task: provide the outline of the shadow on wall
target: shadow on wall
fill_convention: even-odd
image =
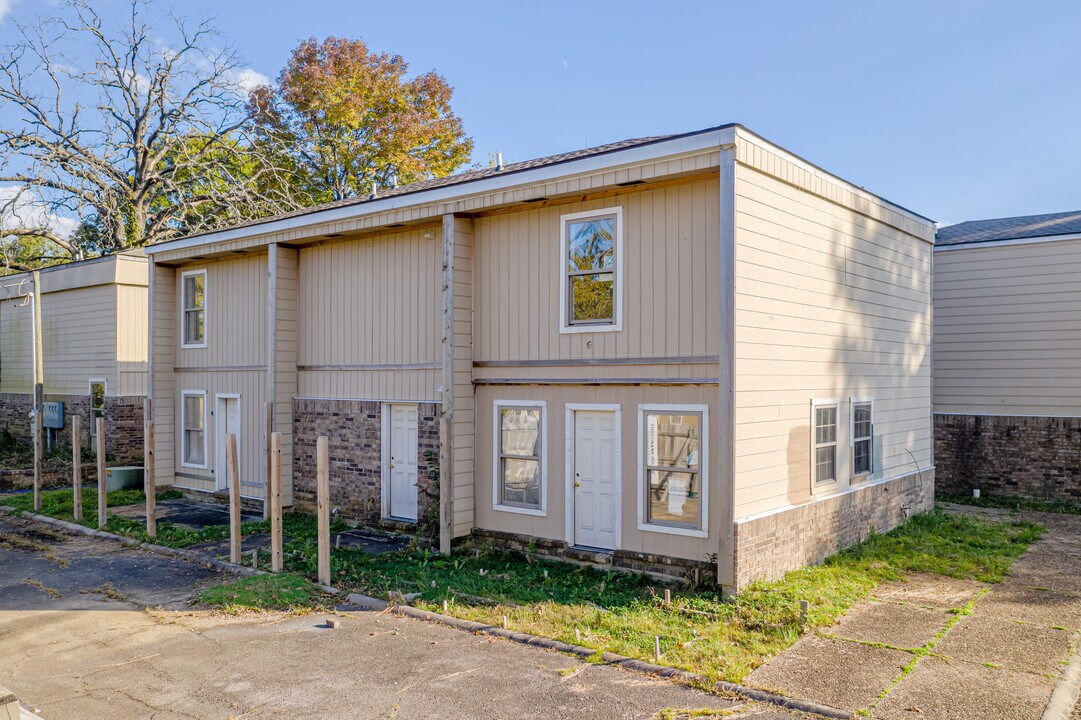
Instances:
[[[837,399],[837,474],[843,488],[851,474],[852,457],[851,397],[873,397],[872,442],[873,475],[876,479],[914,472],[931,465],[931,247],[861,215],[859,220],[875,229],[873,239],[861,239],[836,229],[831,232],[832,251],[825,268],[806,262],[804,273],[829,282],[833,292],[818,305],[801,304],[797,313],[804,326],[801,341],[807,353],[802,363],[802,383],[790,389],[807,388],[806,422],[790,428],[787,449],[788,501],[795,506],[811,499],[811,399]],[[819,284],[814,277],[808,277],[807,289]]]

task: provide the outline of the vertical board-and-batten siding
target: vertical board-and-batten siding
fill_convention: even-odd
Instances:
[[[719,287],[712,279],[712,269],[718,267],[718,179],[714,176],[652,189],[632,191],[593,200],[498,214],[476,219],[477,254],[476,261],[475,359],[481,362],[527,360],[581,361],[601,359],[717,357],[719,346]],[[560,217],[566,214],[621,206],[623,213],[623,328],[621,332],[560,333],[560,275],[565,269],[560,257]],[[651,367],[648,373],[679,378],[681,361]],[[550,367],[516,368],[519,377],[551,377]],[[579,375],[585,377],[593,370],[582,370]]]
[[[266,252],[237,257],[191,263],[176,268],[171,308],[162,308],[163,313],[171,310],[176,333],[181,333],[182,279],[187,272],[206,270],[205,299],[205,348],[183,348],[180,336],[172,339],[175,356],[171,400],[175,415],[172,437],[175,453],[172,470],[176,475],[175,485],[205,491],[213,491],[217,487],[216,418],[218,394],[240,395],[241,424],[239,454],[242,495],[263,498],[267,457],[262,447],[266,426],[264,404],[267,398],[266,373],[268,315],[267,290],[268,280]],[[183,466],[182,397],[185,391],[206,392],[206,469]],[[159,444],[166,431],[156,426],[155,439]],[[165,463],[159,453],[158,466]],[[283,477],[283,495],[287,494]]]
[[[795,174],[782,157],[763,157],[764,148],[741,149],[736,171],[735,366],[735,517],[740,518],[811,500],[811,400],[838,399],[838,491],[850,486],[849,403],[851,397],[874,398],[874,478],[887,478],[932,466],[930,382],[931,378],[931,226],[879,204],[853,210],[854,195],[817,185],[814,194],[777,178]],[[895,226],[913,227],[916,236]]]
[[[934,283],[935,381],[934,396],[936,413],[983,415],[1081,417],[1081,262],[1081,238],[980,247],[953,248],[944,245],[936,250]]]
[[[328,243],[299,249],[299,396],[313,398],[434,401],[439,384],[441,321],[441,231],[437,225],[392,234]]]

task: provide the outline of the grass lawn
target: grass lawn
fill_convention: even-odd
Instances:
[[[957,495],[946,493],[936,493],[936,501],[941,502],[961,504],[979,507],[1008,509],[1009,510],[1024,510],[1065,514],[1081,514],[1081,503],[1058,500],[1051,501],[1035,499],[982,494],[980,498],[974,498],[970,495]]]
[[[202,592],[200,600],[203,604],[220,606],[228,612],[256,609],[273,610],[305,610],[324,605],[328,596],[306,578],[293,574],[281,574],[277,575],[256,575],[234,582],[210,588]]]
[[[936,511],[917,517],[888,534],[876,535],[816,566],[790,572],[780,581],[754,583],[733,602],[721,602],[713,591],[676,588],[644,576],[596,569],[503,552],[462,553],[448,558],[427,551],[373,556],[344,548],[333,551],[333,585],[385,597],[389,592],[420,593],[417,606],[440,612],[446,599],[450,615],[501,626],[505,617],[510,628],[623,655],[654,661],[654,636],[660,637],[663,664],[690,670],[712,680],[742,681],[752,670],[799,639],[810,627],[830,625],[880,583],[920,571],[987,582],[1000,582],[1011,564],[1041,533],[1041,527],[1026,522],[995,522]],[[291,543],[286,552],[286,569],[311,577],[315,571],[315,547],[311,541]],[[799,600],[811,603],[805,625],[800,622]],[[672,589],[672,606],[663,605],[664,587]]]
[[[41,491],[42,508],[39,514],[68,521],[73,522],[74,495],[71,487],[63,489]],[[146,497],[142,490],[118,490],[107,493],[107,506],[111,508],[145,503]],[[92,485],[82,489],[83,503],[83,525],[97,529],[97,488]],[[0,505],[12,506],[15,512],[34,512],[33,503],[33,492],[0,495]],[[157,500],[175,499],[183,496],[181,492],[174,490],[162,490],[156,494]]]

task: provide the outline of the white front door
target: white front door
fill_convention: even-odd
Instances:
[[[574,545],[613,550],[617,545],[617,527],[619,520],[619,489],[620,475],[617,463],[617,439],[616,414],[612,411],[577,410],[573,414],[574,430],[573,468],[574,474]]]
[[[393,518],[412,521],[416,521],[418,514],[418,414],[416,405],[390,405],[389,439],[385,439],[389,446],[388,468],[389,478],[389,515]]]
[[[217,489],[228,489],[226,444],[225,437],[231,433],[237,435],[238,457],[238,474],[240,473],[239,460],[241,455],[240,404],[239,397],[218,395],[215,410],[215,441],[216,459],[215,468]]]

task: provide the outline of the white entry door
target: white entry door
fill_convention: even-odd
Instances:
[[[215,450],[216,456],[215,469],[217,490],[228,488],[226,444],[225,437],[231,433],[237,435],[238,457],[238,475],[240,471],[240,461],[242,441],[240,427],[240,401],[239,396],[218,395],[215,410]]]
[[[416,521],[418,516],[418,413],[416,405],[396,405],[390,405],[389,438],[384,438],[389,448],[387,467],[389,478],[389,515],[393,518],[412,521]]]
[[[618,465],[616,412],[610,411],[577,410],[573,414],[574,430],[573,468],[574,474],[574,545],[613,550],[617,548],[617,528],[619,521],[619,491],[620,475]]]

